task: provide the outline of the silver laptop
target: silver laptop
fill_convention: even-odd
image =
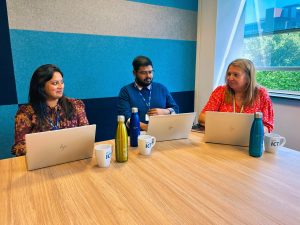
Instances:
[[[25,135],[26,149],[26,155],[27,169],[32,170],[50,166],[78,160],[92,157],[95,139],[96,125],[88,125],[79,127],[50,131],[35,133]]]
[[[254,119],[254,115],[252,114],[241,113],[221,112],[215,112],[207,111],[205,118],[205,130],[204,141],[214,143],[234,145],[245,146],[249,146],[250,131],[252,123]]]
[[[168,115],[150,116],[148,127],[147,134],[154,136],[155,136],[157,141],[162,141],[178,139],[188,138],[189,134],[190,134],[193,123],[196,114],[197,113],[193,112],[191,113],[187,113]]]

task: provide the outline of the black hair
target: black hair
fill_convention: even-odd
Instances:
[[[45,123],[45,111],[47,106],[46,102],[48,97],[44,89],[45,87],[46,82],[47,82],[52,79],[53,75],[55,72],[59,72],[62,76],[63,78],[63,74],[61,71],[56,65],[50,64],[46,64],[39,67],[35,70],[33,74],[30,82],[29,97],[29,103],[33,108],[36,114],[37,114],[38,122],[42,127]],[[66,117],[69,121],[74,115],[74,109],[73,105],[69,102],[65,96],[63,96],[58,100],[61,105],[66,115]]]
[[[138,71],[140,67],[145,66],[153,66],[152,63],[152,62],[148,57],[144,56],[138,56],[133,60],[132,64],[134,71]]]

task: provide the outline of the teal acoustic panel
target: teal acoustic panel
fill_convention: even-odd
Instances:
[[[18,107],[18,105],[7,105],[3,106],[0,106],[0,155],[0,159],[8,158],[13,156],[11,153],[11,146],[13,145],[14,139],[14,117],[17,111]]]

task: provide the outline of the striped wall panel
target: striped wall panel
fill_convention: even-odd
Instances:
[[[131,1],[143,3],[148,4],[152,4],[162,6],[172,7],[182,9],[197,11],[198,7],[198,1],[190,0],[153,0],[129,0]]]
[[[0,120],[1,124],[0,137],[0,158],[10,157],[10,147],[13,142],[14,116],[19,105],[27,102],[29,84],[32,73],[39,65],[47,63],[53,63],[59,66],[64,73],[66,96],[82,99],[86,106],[87,115],[90,123],[97,124],[96,141],[113,138],[115,126],[117,96],[121,87],[133,81],[131,62],[136,55],[147,55],[153,60],[155,72],[155,81],[160,82],[167,86],[178,103],[182,112],[193,111],[194,91],[194,81],[196,50],[196,40],[197,2],[192,0],[184,1],[148,1],[102,0],[72,1],[72,10],[70,10],[70,1],[63,0],[54,2],[33,0],[8,0],[0,2],[0,31],[1,39],[0,64],[1,70],[0,81]]]
[[[195,42],[191,41],[186,41],[122,37],[64,33],[18,30],[14,29],[10,31],[15,73],[16,84],[19,103],[26,103],[28,98],[28,89],[31,77],[33,72],[39,65],[51,62],[58,65],[64,73],[65,85],[65,90],[67,95],[77,98],[88,98],[111,97],[118,95],[120,88],[133,80],[132,69],[131,62],[136,55],[143,54],[148,56],[153,60],[155,72],[154,79],[164,84],[169,87],[170,91],[189,91],[194,89],[194,81],[195,61],[190,59],[195,59]],[[160,49],[159,54],[156,49]]]

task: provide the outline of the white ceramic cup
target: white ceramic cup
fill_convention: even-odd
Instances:
[[[109,167],[111,159],[112,151],[112,145],[110,144],[99,144],[95,146],[95,152],[97,163],[99,167]]]
[[[286,142],[286,141],[285,137],[283,137],[277,134],[273,133],[266,133],[264,137],[264,142],[265,150],[266,152],[275,153],[279,147],[283,146]]]
[[[138,147],[140,154],[145,155],[150,155],[151,153],[152,148],[156,143],[156,138],[154,136],[146,135],[140,135],[138,138]]]

